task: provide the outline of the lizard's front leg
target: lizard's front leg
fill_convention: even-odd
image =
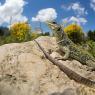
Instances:
[[[62,46],[61,48],[60,46],[60,51],[66,54],[62,57],[57,57],[57,60],[67,60],[69,58],[70,52],[69,48],[64,46],[64,47]]]

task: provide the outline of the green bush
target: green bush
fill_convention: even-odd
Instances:
[[[29,24],[26,22],[21,22],[13,24],[10,28],[11,34],[11,36],[18,42],[28,41],[30,38],[30,33],[31,29]]]
[[[6,36],[10,35],[10,33],[9,28],[1,26],[0,29],[0,36]]]
[[[67,34],[70,39],[75,43],[81,43],[84,39],[84,34],[82,30],[81,26],[80,26],[76,24],[71,24],[67,26],[64,28],[64,30]]]
[[[37,38],[43,34],[39,34],[35,32],[31,32],[31,40],[33,40]]]
[[[48,32],[46,32],[42,35],[45,36],[50,36],[50,33]]]
[[[87,34],[88,38],[88,40],[90,40],[95,41],[95,31],[93,31],[89,30]]]

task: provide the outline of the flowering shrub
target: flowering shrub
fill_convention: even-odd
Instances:
[[[28,23],[26,22],[21,22],[13,24],[10,28],[11,34],[14,38],[15,39],[18,41],[25,41],[29,38],[29,34],[31,29]]]
[[[73,24],[71,24],[67,26],[64,28],[64,30],[67,34],[68,36],[73,42],[78,43],[79,43],[83,40],[84,34],[81,27],[79,25]]]

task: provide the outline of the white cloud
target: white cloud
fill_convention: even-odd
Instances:
[[[61,20],[63,21],[61,22],[68,23],[69,19],[68,17]]]
[[[32,21],[41,21],[42,22],[49,21],[53,20],[57,18],[57,13],[55,9],[53,8],[48,8],[40,10],[36,16],[37,17],[32,17]]]
[[[83,8],[79,2],[75,2],[77,3],[73,3],[68,6],[62,5],[62,8],[66,10],[73,10],[75,14],[79,17],[80,16],[87,15],[88,14],[86,9],[84,7]]]
[[[87,22],[88,21],[84,18],[79,18],[79,22],[83,24],[86,24]]]
[[[91,0],[91,1],[90,5],[93,10],[95,11],[95,0]]]
[[[66,5],[62,4],[64,5],[61,5],[61,8],[69,11],[71,8],[71,6]]]
[[[69,17],[62,20],[63,24],[64,22],[71,23],[77,23],[79,25],[83,24],[81,25],[83,25],[87,23],[87,20],[85,18],[77,17],[71,16],[73,17]]]
[[[71,17],[70,17],[69,21],[72,22],[79,22],[79,19],[73,16]]]
[[[6,0],[4,4],[2,4],[4,5],[0,4],[0,25],[4,24],[5,23],[9,24],[10,22],[10,18],[12,18],[12,23],[20,21],[26,21],[27,19],[27,17],[22,15],[24,6],[25,6],[26,2],[23,0]]]
[[[84,24],[88,22],[87,21],[85,18],[77,17],[72,16],[69,20],[70,22],[74,22],[80,25],[80,24]]]

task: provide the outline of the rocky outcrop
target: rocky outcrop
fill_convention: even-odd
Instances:
[[[60,71],[60,70],[57,66],[53,65],[50,61],[45,58],[42,52],[34,41],[29,41],[31,42],[19,43],[7,44],[0,47],[0,95],[95,95],[95,90],[91,88],[85,86],[81,84],[76,83],[74,80],[70,80],[64,72]],[[84,65],[84,66],[79,63],[78,61],[74,60],[69,60],[65,61],[59,61],[61,62],[69,68],[81,75],[90,79],[95,80],[95,72],[92,72],[88,71],[88,67]],[[56,50],[57,45],[54,37],[40,37],[36,39],[44,48],[47,51],[52,50]],[[60,56],[58,53],[54,52],[50,55],[53,57]]]

